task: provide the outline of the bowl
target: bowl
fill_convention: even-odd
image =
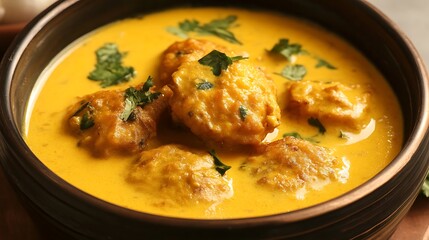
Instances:
[[[294,0],[250,0],[245,2],[237,0],[176,0],[144,1],[130,0],[125,4],[119,1],[87,1],[70,0],[57,2],[29,23],[18,36],[7,51],[1,64],[0,75],[0,102],[1,164],[14,188],[25,204],[38,220],[59,229],[64,235],[79,239],[295,239],[388,239],[416,199],[429,167],[428,154],[428,129],[429,125],[428,106],[428,80],[422,60],[410,42],[392,22],[371,4],[364,1]],[[404,120],[404,142],[401,151],[389,165],[374,177],[352,191],[320,204],[291,212],[267,216],[237,219],[213,220],[186,219],[153,215],[123,208],[96,198],[70,185],[47,168],[32,152],[23,139],[23,128],[27,103],[36,81],[43,70],[58,53],[76,39],[96,28],[113,21],[137,14],[157,11],[177,6],[229,6],[273,10],[313,21],[345,38],[370,59],[386,78],[397,96],[401,106]]]

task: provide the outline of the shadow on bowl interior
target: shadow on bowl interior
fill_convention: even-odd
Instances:
[[[296,0],[275,1],[271,0],[228,1],[224,0],[176,1],[149,1],[129,0],[126,4],[113,0],[102,0],[86,1],[70,0],[58,2],[31,22],[17,38],[7,52],[1,65],[0,80],[1,98],[0,102],[1,162],[17,192],[21,194],[26,205],[36,213],[36,217],[44,219],[70,236],[81,239],[140,239],[144,238],[169,239],[326,239],[340,239],[363,238],[384,239],[390,236],[399,222],[409,209],[418,194],[428,168],[427,130],[428,126],[428,89],[426,72],[421,59],[410,43],[390,21],[366,1]],[[245,219],[215,220],[197,220],[163,217],[133,211],[116,206],[95,198],[66,183],[43,165],[26,145],[22,137],[27,102],[36,80],[52,58],[75,39],[102,25],[125,17],[156,11],[176,6],[235,6],[273,10],[311,20],[339,34],[360,49],[383,73],[398,96],[403,111],[404,125],[404,142],[402,150],[389,166],[371,180],[354,190],[340,197],[312,207],[283,214]]]

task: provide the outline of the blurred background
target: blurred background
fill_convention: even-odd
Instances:
[[[429,63],[429,0],[369,0],[369,2],[376,6],[380,9],[397,24],[412,41],[423,58],[427,67]]]

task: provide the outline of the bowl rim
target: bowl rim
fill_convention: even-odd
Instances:
[[[8,124],[14,127],[3,137],[8,137],[11,145],[20,146],[25,150],[22,158],[29,162],[39,174],[76,198],[105,211],[121,216],[137,220],[148,221],[165,225],[185,226],[194,225],[203,226],[208,228],[231,227],[244,225],[249,226],[277,222],[288,222],[297,221],[324,214],[343,207],[360,199],[374,191],[390,179],[405,166],[424,138],[429,126],[429,111],[420,111],[415,126],[410,132],[410,136],[399,153],[386,168],[364,183],[342,195],[315,205],[285,213],[244,218],[218,219],[194,219],[156,215],[126,208],[103,200],[81,190],[64,180],[49,169],[33,154],[25,142],[12,117],[12,109],[9,102],[5,108],[8,119]],[[13,42],[11,46],[6,53],[1,65],[5,72],[0,75],[7,80],[5,89],[10,89],[14,71],[26,47],[37,33],[50,21],[71,6],[77,4],[80,0],[69,0],[65,1],[58,1],[44,11],[28,24]],[[421,96],[422,100],[421,109],[427,109],[429,104],[429,95],[428,75],[422,59],[411,42],[395,23],[386,16],[383,12],[367,1],[359,1],[360,6],[364,8],[372,17],[376,17],[377,22],[382,22],[389,27],[409,52],[419,70],[419,77],[422,90]],[[255,219],[264,219],[264,221],[255,221]],[[8,100],[11,96],[6,96]]]

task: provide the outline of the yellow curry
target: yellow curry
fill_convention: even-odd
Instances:
[[[178,8],[114,22],[96,30],[76,41],[56,57],[40,77],[29,104],[25,140],[37,156],[49,169],[74,186],[96,197],[120,206],[144,212],[175,217],[213,219],[253,217],[291,211],[313,205],[339,196],[364,183],[383,169],[399,152],[402,142],[402,116],[396,97],[383,77],[365,57],[344,40],[315,24],[291,17],[268,12],[229,8]]]

